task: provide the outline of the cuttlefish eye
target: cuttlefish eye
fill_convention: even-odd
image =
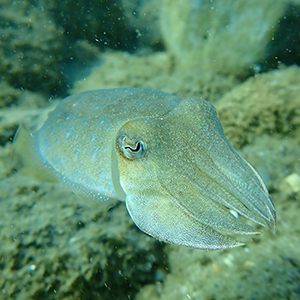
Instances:
[[[136,159],[140,158],[144,156],[146,152],[146,145],[143,140],[132,139],[126,136],[124,136],[121,141],[121,146],[120,144],[121,151],[124,156],[125,157],[129,159]]]

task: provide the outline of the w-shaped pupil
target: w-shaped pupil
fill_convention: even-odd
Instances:
[[[133,148],[129,146],[125,146],[125,149],[127,149],[133,152],[138,152],[139,151],[141,146],[139,141],[136,145],[136,148]]]

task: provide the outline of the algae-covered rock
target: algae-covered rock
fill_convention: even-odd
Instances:
[[[135,30],[138,41],[140,47],[151,47],[157,50],[163,48],[162,34],[160,28],[160,14],[161,0],[122,0],[122,7],[124,7],[124,14],[126,17],[128,24]]]
[[[168,263],[167,258],[164,253],[164,245],[140,232],[131,221],[128,215],[124,204],[103,213],[85,206],[73,195],[64,191],[52,184],[43,184],[11,172],[6,175],[7,179],[0,180],[0,189],[7,187],[0,197],[2,210],[6,212],[6,217],[1,219],[0,223],[1,239],[1,275],[0,284],[2,299],[123,299],[125,295],[132,298],[142,285],[156,282],[157,273],[166,268]]]
[[[270,135],[265,134],[261,136],[258,135],[251,144],[246,145],[241,151],[243,157],[252,164],[262,177],[268,188],[272,192],[283,191],[282,184],[286,177],[292,174],[300,173],[300,165],[298,157],[300,157],[300,148],[297,141],[293,137],[289,136],[284,137],[270,134]]]
[[[238,149],[248,144],[252,144],[256,137],[264,134],[273,135],[278,135],[282,138],[289,136],[299,143],[300,137],[299,131],[300,127],[300,68],[296,66],[291,67],[284,68],[267,73],[258,75],[250,78],[242,84],[228,93],[218,102],[217,106],[221,122],[223,124],[225,132],[228,138],[234,145]]]
[[[33,90],[41,90],[51,92],[59,88],[62,77],[60,70],[63,62],[68,60],[59,54],[63,44],[63,33],[54,22],[47,12],[39,5],[32,5],[30,1],[22,1],[20,2],[4,0],[1,5],[0,14],[1,21],[0,26],[1,33],[0,46],[0,55],[1,59],[0,64],[0,69],[2,77],[10,84],[15,87]]]
[[[78,63],[85,63],[93,58],[95,51],[93,47],[83,42],[74,42],[71,48],[68,38],[60,24],[56,23],[48,10],[45,9],[41,2],[34,2],[25,0],[20,2],[4,0],[1,4],[0,11],[0,29],[1,33],[0,46],[0,67],[1,77],[0,79],[17,89],[24,89],[42,93],[47,95],[60,93],[66,89],[67,83],[66,65],[71,63],[74,59]],[[7,99],[8,104],[14,102],[12,99]]]
[[[12,107],[21,106],[24,108],[32,108],[43,107],[47,103],[47,99],[42,95],[36,92],[33,92],[29,90],[25,90],[18,88],[14,87],[4,80],[0,82],[0,91],[1,89],[0,98],[0,109],[2,109],[8,107]]]
[[[164,52],[152,53],[137,55],[133,55],[126,52],[108,52],[100,55],[98,60],[90,70],[90,74],[78,80],[71,91],[72,93],[76,93],[94,89],[124,87],[136,87],[153,88],[155,84],[160,82],[162,77],[164,78],[171,72],[172,66],[172,62],[169,56]]]
[[[1,79],[16,88],[38,91],[45,94],[63,94],[74,79],[74,73],[79,73],[91,63],[101,49],[123,49],[134,51],[139,46],[145,46],[161,48],[161,36],[158,26],[158,9],[154,2],[152,3],[136,1],[132,2],[123,0],[115,1],[65,1],[61,2],[40,0],[34,2],[26,0],[20,2],[4,0],[0,8],[0,27],[1,33],[0,46],[0,63]]]
[[[300,141],[300,68],[296,66],[292,66],[287,68],[286,67],[250,78],[242,84],[233,89],[218,101],[216,105],[218,109],[220,119],[224,127],[225,134],[237,149],[241,149],[244,158],[248,160],[257,170],[261,174],[269,189],[278,191],[282,181],[285,177],[294,172],[300,172],[300,166],[298,158],[300,155],[300,150],[298,145]]]
[[[185,70],[174,68],[174,63],[170,55],[166,52],[158,52],[150,53],[146,51],[134,55],[124,52],[109,52],[101,54],[95,64],[91,69],[90,74],[74,82],[74,87],[69,91],[72,93],[82,92],[88,90],[103,88],[129,87],[139,87],[155,89],[171,93],[183,97],[190,95],[201,96],[207,100],[215,103],[219,98],[239,83],[232,75],[226,76],[207,71],[201,73],[197,68],[183,69]]]
[[[237,1],[233,0],[197,1],[173,0],[165,0],[162,2],[161,17],[161,28],[167,49],[172,52],[179,64],[183,67],[188,67],[197,65],[200,69],[212,71],[225,74],[233,74],[241,76],[258,61],[262,59],[266,46],[272,35],[272,31],[278,19],[283,13],[285,2],[279,0],[275,1],[245,0]]]

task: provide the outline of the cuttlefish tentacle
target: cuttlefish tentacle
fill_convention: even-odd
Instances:
[[[235,150],[229,143],[224,134],[221,126],[212,109],[210,117],[203,113],[205,106],[210,109],[210,104],[205,101],[200,102],[195,99],[194,102],[189,101],[183,102],[172,113],[172,119],[180,121],[182,129],[178,134],[181,145],[177,140],[174,144],[174,139],[170,140],[163,140],[169,136],[168,132],[173,131],[177,124],[167,121],[166,132],[163,139],[160,135],[161,142],[165,147],[165,152],[169,152],[168,157],[172,157],[172,160],[177,159],[173,156],[181,153],[182,158],[178,160],[177,168],[182,165],[182,173],[188,167],[192,165],[199,170],[189,171],[187,176],[191,176],[191,180],[196,180],[200,177],[193,175],[196,173],[200,174],[205,171],[205,176],[210,176],[210,180],[217,183],[214,185],[208,185],[209,193],[207,194],[213,195],[214,200],[218,201],[227,207],[236,211],[240,214],[262,225],[268,224],[273,228],[275,224],[275,210],[272,202],[261,179],[257,173]],[[212,190],[213,186],[217,185],[221,182],[227,185],[227,190],[223,190],[220,197],[216,196],[217,189]],[[225,192],[232,192],[232,200],[227,202],[227,197],[223,197]],[[184,115],[178,108],[184,103],[185,110]],[[189,114],[191,118],[184,118],[185,114]],[[183,163],[186,158],[191,163]],[[203,177],[200,183],[203,189]],[[265,201],[263,202],[259,201],[262,196]],[[211,117],[215,117],[214,121]],[[179,114],[174,114],[179,111]]]

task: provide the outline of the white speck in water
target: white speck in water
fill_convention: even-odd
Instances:
[[[25,269],[28,271],[35,271],[36,269],[36,265],[33,264],[29,266]]]

